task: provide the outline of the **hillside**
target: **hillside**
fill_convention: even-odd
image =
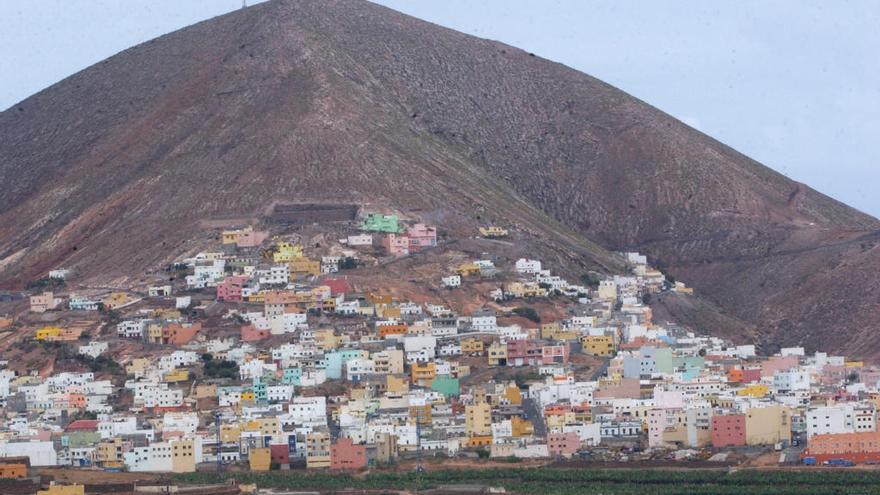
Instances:
[[[0,114],[0,180],[6,187],[0,201],[0,286],[17,287],[59,265],[75,267],[86,280],[124,280],[191,248],[189,241],[208,219],[260,216],[276,202],[347,202],[418,213],[463,236],[481,223],[496,222],[526,230],[562,259],[573,259],[584,267],[615,270],[620,262],[606,250],[637,249],[703,295],[724,314],[698,321],[737,320],[756,329],[765,346],[800,343],[869,357],[880,354],[880,341],[870,329],[880,312],[876,272],[880,265],[877,220],[792,181],[599,80],[515,48],[448,30],[363,1],[272,1],[203,22],[130,49],[70,77]],[[668,310],[685,318],[688,308],[678,304]]]

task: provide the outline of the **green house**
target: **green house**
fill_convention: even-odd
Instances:
[[[365,217],[361,225],[362,230],[379,232],[396,233],[401,233],[402,230],[399,224],[399,218],[395,215],[386,215],[371,213]]]
[[[449,397],[458,396],[460,393],[460,388],[459,379],[446,375],[439,375],[432,381],[431,388],[432,390],[443,394],[444,396]]]

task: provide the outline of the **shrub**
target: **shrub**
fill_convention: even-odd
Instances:
[[[514,313],[536,323],[540,323],[541,319],[537,312],[533,308],[529,307],[517,307],[513,309]]]

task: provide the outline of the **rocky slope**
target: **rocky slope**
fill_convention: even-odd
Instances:
[[[880,353],[880,342],[870,326],[879,314],[877,220],[792,181],[601,81],[512,47],[447,30],[363,1],[272,1],[203,22],[130,49],[58,83],[0,114],[0,258],[0,278],[7,287],[21,284],[58,265],[75,266],[85,277],[119,277],[148,268],[172,253],[186,249],[189,235],[205,219],[234,215],[258,215],[273,201],[347,201],[421,212],[462,233],[487,220],[519,226],[585,266],[615,269],[618,261],[604,250],[637,249],[706,296],[729,319],[748,325],[766,346],[801,343],[870,357]]]

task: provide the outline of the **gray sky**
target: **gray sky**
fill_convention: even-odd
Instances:
[[[463,32],[511,44],[601,78],[793,178],[871,214],[880,217],[880,198],[871,185],[880,181],[880,4],[874,0],[824,2],[797,0],[668,0],[661,2],[594,0],[444,0],[440,1],[380,0],[383,5]],[[75,72],[135,44],[242,6],[239,0],[0,0],[0,108],[5,108]]]

